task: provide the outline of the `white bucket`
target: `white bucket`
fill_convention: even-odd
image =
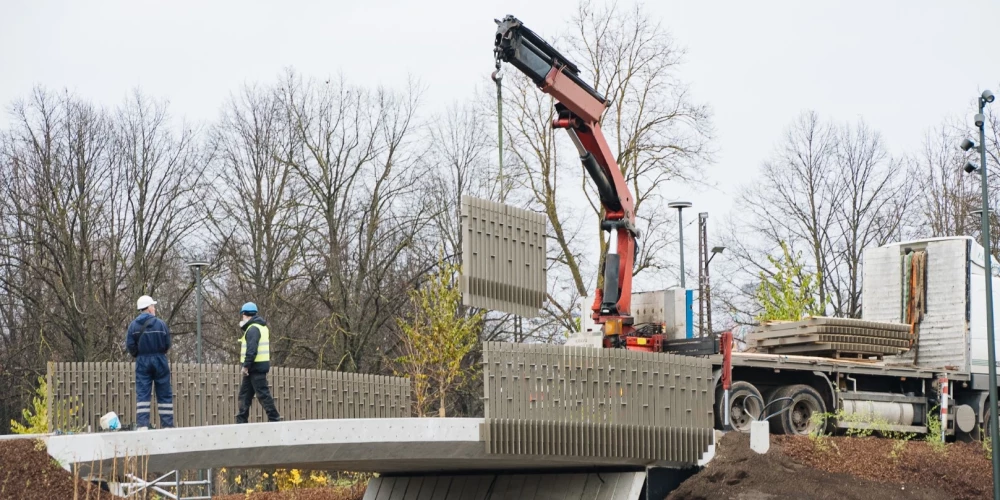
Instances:
[[[114,412],[110,412],[101,417],[100,421],[100,425],[103,430],[118,430],[120,427],[120,422],[118,416]]]

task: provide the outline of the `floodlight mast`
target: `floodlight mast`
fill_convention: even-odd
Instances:
[[[635,226],[634,199],[599,125],[600,118],[608,105],[607,100],[581,78],[577,67],[515,17],[509,15],[497,22],[494,53],[496,60],[509,63],[530,78],[542,91],[556,98],[557,117],[551,127],[565,129],[579,152],[582,165],[594,182],[604,211],[601,229],[610,233],[608,250],[605,260],[603,289],[598,289],[592,309],[594,322],[603,325],[605,347],[623,347],[627,336],[634,331],[634,320],[630,313],[632,273],[637,247],[636,240],[639,234]]]

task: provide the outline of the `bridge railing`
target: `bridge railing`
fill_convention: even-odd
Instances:
[[[410,381],[406,378],[316,370],[274,367],[268,375],[269,385],[279,411],[285,420],[348,418],[390,418],[411,416]],[[135,423],[135,363],[77,363],[49,362],[47,375],[48,391],[47,401],[50,430],[87,429],[98,430],[100,417],[111,411],[117,413],[123,424]],[[242,378],[239,365],[173,363],[171,367],[175,426],[234,424],[238,406],[237,396]],[[266,421],[260,405],[256,400],[252,406],[250,421]],[[159,422],[154,391],[151,422],[155,425]]]

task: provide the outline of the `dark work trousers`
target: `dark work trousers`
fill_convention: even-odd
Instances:
[[[146,427],[150,426],[151,400],[151,392],[155,384],[157,408],[161,426],[165,428],[174,427],[172,396],[172,391],[168,361],[164,354],[144,354],[136,357],[136,386],[137,404],[136,427]]]
[[[279,421],[280,417],[270,392],[267,384],[266,373],[255,372],[251,371],[248,376],[243,376],[239,392],[239,412],[236,416],[237,423],[247,423],[252,402],[255,395],[263,407],[267,416],[269,422]]]

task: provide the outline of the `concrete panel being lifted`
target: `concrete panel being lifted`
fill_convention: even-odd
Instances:
[[[546,293],[546,251],[545,240],[546,220],[544,215],[487,200],[462,196],[462,266],[461,287],[464,305],[480,308],[507,312],[524,317],[536,317],[543,305]]]
[[[677,466],[672,463],[625,457],[535,456],[512,454],[497,455],[488,453],[482,435],[483,418],[390,418],[293,421],[228,425],[137,431],[126,431],[57,436],[48,438],[48,453],[67,468],[75,464],[84,474],[123,470],[125,459],[139,459],[151,473],[224,467],[237,468],[295,468],[317,470],[345,470],[387,473],[412,473],[446,471],[507,470],[548,470],[614,467]]]

